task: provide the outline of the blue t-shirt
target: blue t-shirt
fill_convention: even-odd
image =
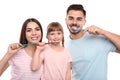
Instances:
[[[69,38],[66,40],[65,41],[65,47],[68,48],[71,54],[72,58],[72,80],[107,80],[107,63],[108,53],[112,51],[115,51],[116,49],[116,48],[108,39],[101,35],[94,35],[87,33],[82,37],[83,38],[73,40]]]

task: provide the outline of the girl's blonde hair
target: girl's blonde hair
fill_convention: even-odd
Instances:
[[[58,22],[52,22],[48,25],[47,30],[47,37],[48,35],[51,31],[61,31],[63,33],[62,46],[64,46],[64,33],[62,25]]]

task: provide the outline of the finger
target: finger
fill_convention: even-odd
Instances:
[[[88,32],[88,27],[84,29],[84,32]]]
[[[18,43],[14,43],[16,44],[11,44],[11,48],[14,49],[18,49],[20,47]]]
[[[19,47],[25,47],[21,44],[18,44]]]

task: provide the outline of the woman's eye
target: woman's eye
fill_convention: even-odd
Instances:
[[[37,28],[36,31],[40,31],[40,28]]]
[[[27,29],[29,30],[26,30],[26,32],[30,32],[32,30]]]

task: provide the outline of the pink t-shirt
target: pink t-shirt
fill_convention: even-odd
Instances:
[[[34,72],[31,70],[31,63],[32,57],[31,57],[26,53],[24,49],[19,50],[9,61],[9,64],[12,65],[12,69],[11,73],[12,75],[11,80],[40,80],[41,75],[43,70],[42,66],[43,67],[42,65],[41,68],[38,70]]]
[[[41,53],[41,57],[44,58],[43,69],[43,74],[41,78],[41,80],[65,80],[67,68],[67,63],[71,62],[71,57],[68,50],[66,49],[62,50],[64,51],[57,52],[53,50],[50,46],[47,46],[43,52]]]

